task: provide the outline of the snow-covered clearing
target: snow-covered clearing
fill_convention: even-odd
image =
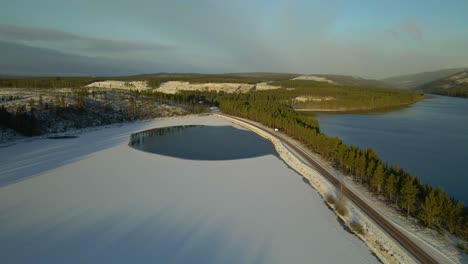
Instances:
[[[447,79],[453,80],[457,80],[462,79],[462,78],[467,76],[468,74],[468,72],[464,71],[465,72],[462,72],[458,74],[452,76]]]
[[[310,75],[305,75],[303,76],[299,76],[292,79],[293,80],[309,80],[321,82],[325,82],[331,84],[340,84],[332,80],[326,79],[328,78],[318,76]]]
[[[279,86],[273,86],[265,82],[255,84],[237,83],[192,83],[180,81],[168,81],[163,83],[157,88],[154,91],[170,94],[174,94],[180,91],[223,91],[227,93],[245,93],[251,90],[264,90],[279,89]],[[108,81],[93,82],[86,87],[95,88],[119,89],[132,90],[148,90],[153,88],[149,87],[146,81],[129,81],[131,82],[107,80]]]
[[[326,207],[318,193],[303,181],[299,174],[287,166],[278,156],[271,145],[258,136],[258,144],[251,144],[253,148],[264,147],[267,154],[245,159],[213,161],[196,161],[142,152],[128,146],[130,133],[151,128],[191,124],[202,124],[212,126],[233,126],[240,131],[244,129],[225,120],[212,116],[191,116],[136,123],[84,133],[73,139],[40,139],[0,148],[0,258],[3,263],[267,263],[374,263],[378,261],[359,238],[345,231],[336,219],[336,215]],[[221,151],[230,151],[222,146],[210,146]]]
[[[336,98],[330,97],[323,97],[305,96],[299,96],[293,99],[298,102],[305,102],[310,101],[315,102],[328,101],[333,100]]]
[[[216,91],[218,92],[223,91],[226,93],[245,93],[250,91],[254,89],[257,90],[266,90],[279,89],[279,86],[273,86],[268,84],[264,82],[255,84],[235,83],[195,83],[193,84],[188,82],[174,81],[169,81],[161,84],[155,91],[170,94],[174,94],[180,91]]]
[[[174,81],[169,81],[161,84],[160,87],[155,90],[156,91],[169,94],[174,94],[180,91],[223,91],[226,93],[234,93],[236,92],[245,93],[255,88],[255,84],[233,83],[195,83],[193,84],[188,82]]]
[[[263,83],[257,83],[255,86],[255,90],[259,91],[268,90],[278,89],[282,87],[278,86],[270,85],[270,84],[266,82],[261,82]]]
[[[143,90],[152,89],[148,86],[146,81],[124,81],[107,80],[107,81],[94,82],[86,86],[86,87],[97,88],[120,89],[131,90]]]

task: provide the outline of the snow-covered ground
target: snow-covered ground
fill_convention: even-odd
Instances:
[[[223,91],[227,93],[232,93],[236,92],[245,93],[253,89],[255,86],[254,84],[232,83],[197,83],[193,84],[188,82],[174,81],[169,81],[161,84],[160,87],[155,90],[156,91],[168,94],[174,94],[180,91]]]
[[[104,88],[115,89],[136,90],[143,90],[152,89],[148,86],[146,81],[124,81],[106,80],[108,81],[104,81],[94,82],[86,86],[87,87]]]
[[[292,79],[290,80],[309,80],[321,82],[324,82],[332,84],[338,84],[338,83],[332,80],[327,79],[324,77],[317,76],[311,75],[305,75],[303,76],[299,76]]]
[[[273,148],[258,136],[258,144],[251,144],[251,148],[266,147],[266,154],[244,159],[213,161],[196,161],[142,152],[128,146],[129,136],[133,132],[155,127],[194,124],[217,126],[233,125],[227,121],[213,116],[196,117],[192,116],[136,123],[84,133],[73,139],[41,139],[0,148],[0,245],[0,259],[2,263],[137,263],[141,262],[162,263],[374,263],[378,261],[359,238],[345,231],[336,219],[336,215],[326,207],[318,193],[308,185],[276,155]],[[245,132],[243,128],[232,126]]]
[[[174,81],[169,81],[161,84],[160,87],[155,90],[156,91],[168,94],[174,94],[180,91],[214,91],[218,92],[222,91],[226,93],[245,93],[250,91],[254,89],[257,90],[264,90],[279,89],[279,86],[273,86],[269,84],[264,82],[255,84],[237,83],[195,83],[193,84],[188,82]]]
[[[279,86],[273,86],[265,82],[255,84],[237,83],[193,83],[178,81],[168,81],[161,84],[155,91],[170,94],[174,94],[180,91],[223,91],[227,93],[235,93],[233,92],[245,93],[253,89],[258,90],[264,90],[279,89]],[[105,81],[94,82],[86,86],[92,88],[124,89],[127,90],[147,90],[152,88],[148,86],[147,81],[129,81],[131,82],[107,80]]]

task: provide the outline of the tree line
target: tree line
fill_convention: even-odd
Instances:
[[[419,92],[387,88],[381,88],[354,86],[350,86],[331,84],[309,80],[284,80],[271,83],[287,89],[281,89],[258,92],[263,93],[267,96],[274,96],[281,99],[290,101],[290,104],[296,108],[311,109],[332,109],[355,110],[370,110],[397,107],[411,104],[423,99],[423,94]],[[310,100],[302,101],[293,100],[298,97],[314,98]]]
[[[318,120],[299,114],[294,110],[292,100],[299,95],[329,96],[330,94],[339,99],[336,103],[352,104],[355,100],[360,105],[373,103],[392,105],[403,102],[413,102],[420,99],[421,94],[410,92],[400,92],[389,89],[375,89],[354,87],[337,87],[311,81],[288,81],[284,80],[273,83],[289,89],[250,92],[245,94],[226,94],[222,92],[191,91],[169,94],[150,91],[136,92],[135,93],[161,103],[188,105],[197,112],[204,110],[203,106],[212,105],[219,106],[223,112],[257,121],[267,126],[279,128],[288,135],[300,141],[313,151],[319,154],[349,175],[358,183],[366,187],[376,195],[383,195],[388,203],[396,205],[401,211],[418,219],[426,226],[441,230],[445,229],[463,238],[468,240],[468,210],[463,203],[450,197],[441,189],[422,183],[414,176],[396,166],[390,166],[380,159],[375,151],[369,148],[364,149],[344,144],[338,137],[330,137],[320,132]],[[59,87],[81,87],[99,79],[83,77],[84,78],[36,78],[16,80],[0,80],[0,87]],[[0,111],[0,119],[6,127],[13,127],[18,130],[24,129],[26,134],[36,133],[29,126],[36,127],[37,120],[29,120],[35,117],[33,108],[29,113],[19,110],[14,115],[2,107]],[[198,77],[194,79],[205,82],[209,80],[223,82],[234,79],[238,82],[241,78],[246,82],[261,78],[222,76]],[[83,109],[83,100],[87,95],[87,90],[76,90],[77,109]],[[154,77],[155,85],[159,85],[158,81],[190,79],[194,77]],[[136,106],[130,99],[129,106],[131,113]],[[64,111],[55,107],[57,114]]]
[[[448,88],[425,88],[424,91],[428,93],[455,97],[459,97],[468,98],[468,84],[460,84],[456,87]]]
[[[83,87],[94,82],[110,80],[125,81],[146,81],[149,87],[158,88],[160,84],[169,81],[178,81],[194,83],[245,83],[252,84],[274,80],[283,80],[297,76],[290,74],[275,74],[270,74],[247,75],[223,74],[187,74],[183,75],[179,74],[164,74],[148,75],[126,76],[117,76],[81,77],[40,77],[0,79],[0,88],[4,87],[9,88],[68,88]]]
[[[462,202],[449,197],[444,190],[423,183],[417,178],[395,165],[390,166],[380,159],[376,152],[370,148],[364,149],[344,144],[338,137],[330,137],[320,132],[318,121],[312,118],[303,116],[299,114],[286,104],[273,100],[276,96],[272,95],[271,100],[254,100],[255,96],[247,94],[237,94],[233,95],[223,95],[218,98],[219,106],[224,113],[246,118],[259,122],[267,126],[278,128],[285,133],[301,142],[314,152],[319,154],[344,172],[352,177],[355,182],[364,186],[376,195],[383,195],[389,204],[394,204],[405,214],[416,218],[424,225],[441,231],[444,229],[463,238],[468,240],[468,211]]]

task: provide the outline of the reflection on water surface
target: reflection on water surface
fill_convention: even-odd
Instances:
[[[147,152],[184,159],[199,160],[229,160],[250,158],[267,155],[277,155],[271,143],[252,132],[230,126],[185,125],[151,129],[131,135],[129,145],[136,149]]]

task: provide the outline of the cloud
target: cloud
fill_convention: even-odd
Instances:
[[[398,39],[406,37],[410,37],[411,39],[420,40],[422,39],[422,30],[420,26],[415,21],[411,20],[407,20],[394,27],[386,29],[385,32],[386,32],[391,35],[394,39],[398,40]]]
[[[411,37],[415,39],[421,39],[422,35],[422,32],[419,26],[416,22],[412,21],[407,21],[400,26],[402,32],[406,33],[407,34]]]
[[[397,30],[393,28],[388,28],[390,29],[386,29],[385,32],[389,34],[395,39],[399,39],[400,35],[400,32]]]
[[[168,72],[192,72],[209,73],[262,71],[351,74],[364,77],[377,78],[409,71],[429,70],[440,65],[454,67],[466,63],[468,55],[464,50],[467,34],[457,33],[457,40],[452,36],[442,37],[435,24],[413,12],[409,18],[400,12],[386,18],[380,17],[380,11],[358,7],[358,16],[348,14],[348,8],[336,0],[318,3],[306,0],[278,1],[271,3],[267,1],[224,1],[204,0],[188,2],[183,0],[163,1],[140,1],[136,4],[125,0],[105,1],[95,1],[91,4],[78,1],[74,5],[64,4],[62,12],[56,16],[48,9],[43,11],[51,17],[46,20],[44,13],[29,22],[38,24],[63,25],[68,28],[76,26],[72,21],[79,21],[81,31],[68,32],[31,26],[0,25],[0,40],[36,48],[34,55],[45,49],[49,55],[44,62],[54,61],[50,52],[59,52],[63,65],[74,65],[75,60],[88,62],[83,64],[93,72],[102,71],[128,69],[130,74],[136,71],[145,72],[163,71]],[[107,39],[109,32],[119,32]],[[384,14],[391,12],[385,8]],[[25,61],[22,67],[28,68]],[[75,10],[87,10],[82,13]]]
[[[16,43],[4,42],[0,41],[0,73],[4,74],[15,75],[42,76],[47,75],[80,75],[84,76],[99,75],[107,75],[112,76],[119,75],[140,74],[138,73],[161,71],[167,69],[167,65],[164,66],[154,62],[136,61],[124,61],[119,59],[104,57],[94,57],[63,53],[51,49],[34,47]]]
[[[75,50],[79,50],[89,52],[114,52],[114,53],[138,51],[162,51],[170,49],[175,47],[158,43],[147,43],[124,40],[100,38],[84,36],[61,31],[58,30],[32,27],[26,27],[10,25],[0,24],[0,38],[4,40],[13,41],[19,41],[28,44],[43,42],[54,44],[56,46],[60,46],[64,49],[69,48]]]

